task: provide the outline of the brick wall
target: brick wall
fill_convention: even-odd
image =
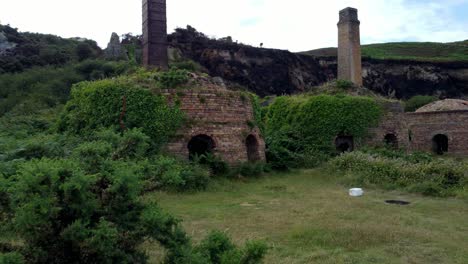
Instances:
[[[171,90],[167,90],[163,92],[169,97],[172,102],[180,101],[181,106],[181,110],[185,112],[189,120],[185,126],[177,132],[176,137],[168,144],[167,149],[168,152],[184,158],[189,158],[188,144],[193,137],[200,135],[206,135],[212,138],[215,144],[213,152],[227,162],[232,165],[248,161],[246,140],[249,135],[253,135],[258,140],[258,156],[260,160],[265,161],[265,144],[258,128],[252,128],[248,124],[254,121],[253,110],[250,99],[240,92],[232,91],[220,88],[201,88],[203,89]]]
[[[435,136],[439,134],[447,136],[449,141],[448,154],[455,155],[468,156],[468,111],[447,111],[416,113],[405,113],[398,111],[389,111],[384,117],[378,127],[370,129],[370,135],[365,144],[373,146],[383,146],[385,141],[384,139],[386,134],[393,134],[397,136],[399,148],[405,149],[409,151],[418,151],[433,152],[433,140]]]

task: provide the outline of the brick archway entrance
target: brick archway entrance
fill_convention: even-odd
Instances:
[[[433,152],[439,155],[443,155],[443,154],[448,152],[449,148],[449,140],[447,136],[442,134],[438,134],[433,137]]]
[[[249,135],[246,139],[246,145],[248,161],[251,162],[255,162],[260,160],[259,148],[259,144],[257,138],[253,135]]]
[[[192,137],[188,144],[189,156],[191,160],[196,156],[206,155],[207,154],[212,153],[215,147],[215,143],[213,139],[210,136],[201,134],[203,135],[199,135]]]

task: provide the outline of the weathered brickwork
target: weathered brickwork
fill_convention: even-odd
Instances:
[[[143,64],[148,67],[155,67],[163,69],[167,69],[168,67],[167,22],[166,9],[166,0],[143,0]]]
[[[434,140],[438,134],[448,139],[448,150],[445,152],[450,155],[468,156],[468,111],[443,111],[415,113],[405,113],[393,111],[387,113],[378,127],[370,130],[370,136],[366,144],[374,146],[383,146],[386,142],[385,137],[389,134],[393,134],[397,137],[398,148],[413,151],[437,152],[437,144]]]
[[[258,128],[252,126],[254,119],[252,104],[249,97],[239,92],[231,91],[221,88],[217,89],[213,88],[205,88],[201,89],[179,90],[168,90],[164,92],[172,102],[180,101],[181,110],[185,112],[189,120],[186,126],[179,131],[173,141],[168,144],[167,151],[172,154],[188,159],[190,155],[189,148],[189,142],[195,137],[202,135],[210,137],[214,141],[214,146],[211,152],[220,157],[231,165],[235,165],[249,160],[247,139],[250,135],[255,137],[257,145],[253,147],[255,159],[259,161],[265,161],[265,144]]]
[[[347,8],[339,12],[340,19],[338,25],[338,79],[350,81],[359,86],[362,86],[362,66],[361,55],[360,32],[360,22],[358,19],[358,10],[353,8]]]

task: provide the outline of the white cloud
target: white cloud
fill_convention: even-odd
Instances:
[[[467,22],[462,23],[451,16],[453,9],[464,5],[468,7],[468,0],[343,0],[316,1],[304,0],[168,0],[169,32],[176,27],[184,27],[188,24],[209,35],[220,37],[230,35],[241,42],[256,45],[262,42],[268,47],[286,49],[297,51],[330,46],[336,46],[338,11],[348,6],[357,7],[359,11],[363,43],[369,43],[412,40],[417,41],[432,41],[449,42],[468,38]],[[129,32],[141,33],[141,0],[0,0],[0,18],[2,23],[8,23],[24,31],[58,34],[65,37],[81,36],[97,40],[101,46],[105,46],[113,30],[121,34]]]

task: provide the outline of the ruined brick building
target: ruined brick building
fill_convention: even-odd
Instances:
[[[388,103],[384,106],[386,113],[378,127],[371,129],[369,138],[363,143],[374,146],[387,145],[412,151],[424,151],[439,154],[468,155],[468,101],[450,99],[436,102],[421,108],[413,113],[405,113],[400,102]],[[338,78],[351,81],[360,87],[362,83],[361,60],[358,12],[355,8],[346,8],[340,12],[339,33],[338,64]],[[355,143],[352,135],[341,135],[336,138],[335,143],[338,150],[342,151],[353,150]]]
[[[265,161],[265,144],[255,121],[252,99],[244,93],[226,89],[221,81],[216,83],[212,78],[206,78],[190,89],[182,90],[164,90],[165,95],[172,101],[178,101],[181,109],[187,116],[188,121],[183,128],[179,130],[167,147],[169,153],[185,158],[189,158],[199,155],[210,153],[214,154],[232,165],[247,162]],[[143,61],[145,66],[163,69],[168,69],[167,29],[166,14],[166,0],[143,0]],[[192,76],[192,79],[201,77]]]

